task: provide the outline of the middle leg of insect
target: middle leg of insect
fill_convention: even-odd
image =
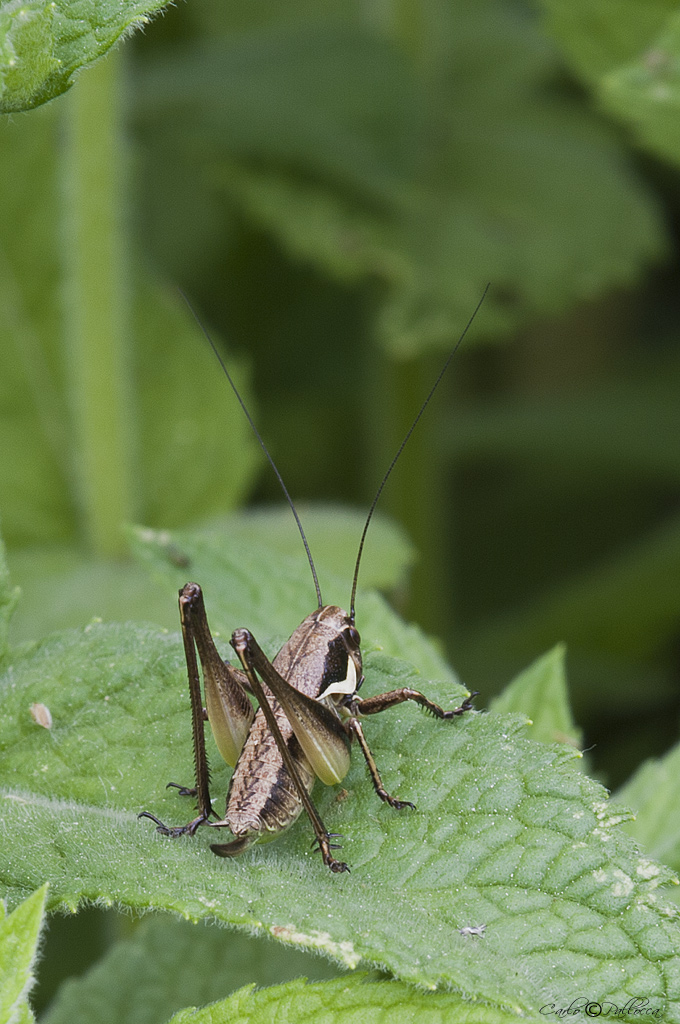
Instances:
[[[362,700],[356,694],[363,681],[360,637],[347,613],[336,606],[321,606],[303,621],[271,663],[247,629],[235,630],[231,642],[242,666],[240,670],[223,661],[215,647],[206,616],[201,588],[190,582],[180,591],[180,610],[191,698],[196,777],[195,787],[179,791],[197,797],[197,816],[185,826],[167,826],[147,811],[142,814],[155,822],[160,833],[172,837],[194,833],[202,825],[230,829],[234,840],[210,847],[218,855],[233,858],[257,840],[272,838],[290,826],[304,809],[310,819],[324,863],[334,872],[347,871],[347,865],[332,856],[335,845],[312,801],[311,792],[316,776],[328,785],[340,782],[349,770],[351,741],[356,738],[364,755],[378,796],[394,808],[415,807],[412,803],[396,799],[385,790],[358,717],[377,713],[405,701],[415,701],[440,719],[453,719],[471,708],[471,698],[447,712],[414,689],[404,688]],[[213,822],[204,731],[207,718],[222,758],[235,767],[228,793],[224,819]],[[196,651],[203,671],[205,702],[203,707]],[[260,707],[255,714],[248,693],[255,697]]]

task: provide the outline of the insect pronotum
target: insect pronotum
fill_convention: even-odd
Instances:
[[[240,662],[240,669],[223,660],[215,647],[206,616],[202,591],[197,583],[186,583],[178,596],[191,702],[196,785],[191,788],[168,784],[197,799],[197,816],[183,826],[168,826],[146,810],[139,815],[155,821],[158,833],[170,837],[194,834],[200,826],[230,829],[232,841],[210,845],[214,854],[234,858],[259,839],[273,838],[293,823],[304,808],[308,814],[323,861],[333,872],[347,872],[347,865],[333,856],[335,834],[328,832],[310,796],[316,777],[329,786],[341,782],[349,769],[351,741],[357,740],[366,761],[378,797],[396,809],[414,808],[413,803],[395,798],[385,789],[362,728],[361,719],[410,700],[422,706],[439,719],[451,720],[470,710],[473,694],[458,707],[447,711],[417,691],[406,687],[361,700],[357,693],[364,680],[359,634],[355,626],[355,603],[358,575],[367,531],[384,486],[484,300],[488,286],[397,451],[373,499],[362,531],[354,572],[349,611],[323,603],[316,570],[300,519],[283,481],[213,341],[199,322],[280,484],[293,513],[309,560],[317,598],[317,608],[304,619],[271,662],[247,629],[235,629],[230,642]],[[222,820],[212,809],[204,729],[207,720],[222,758],[234,767]],[[203,704],[196,651],[202,668],[205,700]],[[248,696],[255,696],[259,706],[256,713]]]

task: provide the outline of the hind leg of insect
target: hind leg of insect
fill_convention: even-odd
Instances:
[[[324,765],[327,766],[326,753],[330,755],[331,761],[340,763],[349,765],[349,736],[340,722],[324,707],[287,683],[262,651],[254,637],[245,629],[234,631],[231,643],[241,661],[252,691],[260,704],[268,726],[273,735],[285,766],[294,783],[303,806],[309,818],[315,834],[315,843],[321,852],[324,864],[336,873],[349,871],[347,864],[333,858],[331,850],[339,848],[330,840],[340,837],[328,832],[310,796],[301,779],[294,759],[282,735],[275,715],[258,677],[262,678],[271,692],[282,706],[306,754],[311,752],[306,740],[314,734],[313,747],[325,747]]]
[[[178,786],[175,782],[167,784],[179,789],[180,795],[191,795],[197,798],[197,816],[184,826],[167,826],[149,811],[144,811],[138,816],[149,818],[156,823],[158,833],[174,838],[184,834],[192,835],[216,813],[212,809],[209,786],[210,778],[205,742],[204,723],[208,719],[219,750],[225,761],[234,766],[254,718],[254,710],[246,692],[249,688],[247,677],[240,671],[222,660],[215,646],[208,624],[201,587],[194,583],[188,583],[179,593],[179,606],[190,694],[195,771],[195,787]],[[202,665],[207,708],[203,707],[196,649]]]
[[[472,693],[458,708],[446,711],[419,692],[409,688],[402,688],[365,699],[354,698],[348,705],[352,713],[347,722],[347,727],[357,739],[369,769],[375,790],[380,799],[397,809],[408,807],[415,810],[415,805],[409,801],[402,801],[390,795],[384,788],[381,777],[365,737],[361,724],[355,715],[359,714],[364,716],[378,713],[405,701],[411,700],[421,705],[438,718],[449,719],[459,716],[472,709],[472,701],[476,693]]]

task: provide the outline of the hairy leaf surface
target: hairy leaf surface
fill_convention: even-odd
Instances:
[[[213,858],[207,832],[173,842],[155,834],[152,824],[135,817],[144,808],[175,824],[191,817],[191,802],[163,789],[166,781],[191,783],[193,771],[185,674],[179,637],[150,627],[94,624],[83,630],[59,634],[17,654],[2,679],[0,875],[11,903],[49,878],[51,906],[75,907],[82,899],[175,911],[190,919],[215,919],[323,953],[348,967],[371,963],[427,987],[454,986],[461,994],[533,1013],[552,1000],[569,1002],[581,993],[623,1004],[633,994],[660,1001],[669,1020],[680,1020],[680,936],[675,911],[658,887],[671,878],[669,870],[645,858],[617,826],[625,815],[610,807],[603,789],[576,770],[574,749],[527,740],[520,715],[470,714],[451,722],[433,721],[406,705],[366,721],[366,730],[387,787],[419,808],[399,813],[377,802],[364,765],[356,755],[342,792],[317,786],[316,799],[329,830],[340,833],[351,875],[331,876],[310,846],[311,830],[302,818],[286,835],[231,862]],[[461,692],[451,680],[422,678],[413,666],[383,650],[377,622],[374,636],[365,626],[367,695],[407,684],[421,689],[447,707],[460,700]],[[241,577],[225,551],[223,570],[235,596],[251,587],[246,601],[283,599],[276,625],[288,629],[291,609],[273,582],[290,570],[262,541],[259,555],[271,575]],[[230,773],[213,755],[213,791],[220,809]],[[28,710],[35,701],[50,708],[52,728],[38,726]],[[196,555],[193,568],[200,579],[209,566]],[[231,627],[217,613],[213,625],[225,632]],[[399,641],[405,651],[411,646],[408,630]],[[485,924],[483,938],[465,931]],[[259,641],[273,654],[264,632]]]
[[[0,111],[4,113],[23,111],[37,106],[63,93],[72,85],[77,72],[104,54],[123,35],[142,26],[166,5],[154,0],[54,0],[8,0],[0,10]]]
[[[27,996],[33,981],[33,969],[41,926],[43,921],[46,892],[47,887],[43,886],[17,906],[10,915],[6,915],[4,906],[0,901],[0,1024],[32,1024],[35,1019],[28,1005]]]

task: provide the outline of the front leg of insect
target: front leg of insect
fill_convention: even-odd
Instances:
[[[347,722],[347,727],[358,741],[370,772],[375,790],[380,799],[397,809],[408,807],[415,810],[415,805],[409,801],[402,801],[390,795],[383,786],[381,777],[367,742],[358,716],[364,716],[378,713],[405,701],[411,700],[426,708],[434,716],[441,719],[449,719],[459,716],[472,709],[472,702],[477,692],[471,693],[460,706],[449,711],[445,711],[418,691],[408,688],[401,689],[380,694],[362,701],[354,695],[347,698],[343,704],[350,716]]]
[[[209,787],[210,778],[205,744],[204,723],[208,720],[219,751],[226,762],[232,766],[236,764],[256,713],[247,695],[248,683],[242,672],[222,660],[215,646],[208,624],[201,587],[194,583],[188,583],[179,593],[180,615],[191,702],[193,743],[195,767],[195,787],[189,788],[172,783],[167,785],[177,787],[182,795],[191,795],[197,798],[197,816],[185,826],[167,826],[146,810],[138,816],[150,818],[156,822],[159,833],[172,837],[188,834],[192,835],[213,816]],[[203,671],[206,705],[203,705],[196,653],[197,648]]]

